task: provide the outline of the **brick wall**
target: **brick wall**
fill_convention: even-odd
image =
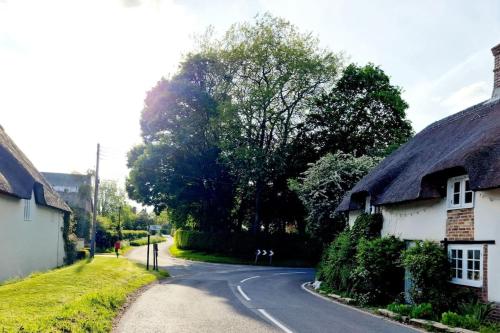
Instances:
[[[447,215],[446,232],[446,236],[450,241],[461,240],[474,240],[474,212],[473,208],[467,208],[463,209],[448,210]]]
[[[495,303],[495,308],[490,316],[490,319],[500,322],[500,303]]]

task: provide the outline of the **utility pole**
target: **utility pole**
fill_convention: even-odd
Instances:
[[[98,190],[99,184],[99,169],[100,149],[100,145],[98,142],[97,147],[96,167],[95,178],[95,182],[93,210],[92,233],[91,240],[90,257],[93,258],[95,253],[96,239],[96,229],[97,219],[96,221],[97,213]]]

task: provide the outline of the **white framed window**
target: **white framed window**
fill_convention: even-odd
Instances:
[[[31,221],[32,219],[32,208],[31,199],[23,199],[24,203],[24,221]]]
[[[447,200],[448,204],[447,206],[449,210],[451,209],[472,208],[474,205],[474,192],[470,188],[469,176],[463,175],[465,176],[454,177],[449,179],[448,181]]]
[[[451,265],[452,283],[476,287],[482,287],[483,250],[482,245],[448,245],[448,253]]]

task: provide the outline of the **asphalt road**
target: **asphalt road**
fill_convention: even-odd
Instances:
[[[415,329],[392,322],[313,295],[301,287],[306,282],[314,280],[314,269],[279,268],[201,263],[172,258],[168,255],[167,246],[172,243],[160,243],[159,267],[169,271],[172,277],[148,289],[129,307],[120,320],[116,332],[285,332],[302,332],[306,333],[321,332],[381,332],[396,333],[417,332]],[[128,252],[128,258],[145,263],[146,247],[141,247]]]

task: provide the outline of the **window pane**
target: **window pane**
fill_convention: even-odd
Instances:
[[[473,272],[469,270],[467,272],[467,279],[472,280],[473,276]]]
[[[452,258],[456,258],[457,250],[451,250],[451,256]]]
[[[472,259],[474,258],[473,256],[473,252],[475,251],[471,250],[467,250],[467,257],[468,259]]]
[[[456,205],[460,204],[460,194],[454,194],[453,197],[453,204]]]
[[[480,258],[480,250],[475,250],[474,253],[474,259],[479,260]]]
[[[462,271],[463,270],[459,270],[457,271],[458,275],[457,273],[457,278],[462,279],[463,278]]]
[[[470,187],[469,180],[466,180],[465,183],[465,191],[470,191]]]
[[[474,270],[475,270],[479,271],[480,267],[480,262],[478,261],[474,261]]]
[[[454,185],[454,193],[459,193],[460,191],[460,182],[455,182]]]
[[[458,268],[462,269],[463,267],[462,260],[459,260],[458,263]]]
[[[459,259],[463,258],[463,250],[458,250],[458,258],[461,258]]]
[[[473,268],[473,261],[469,260],[467,262],[467,268],[468,270],[472,270]]]
[[[456,278],[457,276],[457,270],[456,269],[452,269],[452,278]]]
[[[475,273],[474,271],[473,280],[479,280],[480,278],[480,274],[477,270]]]
[[[466,192],[465,195],[465,203],[472,203],[472,192]]]

